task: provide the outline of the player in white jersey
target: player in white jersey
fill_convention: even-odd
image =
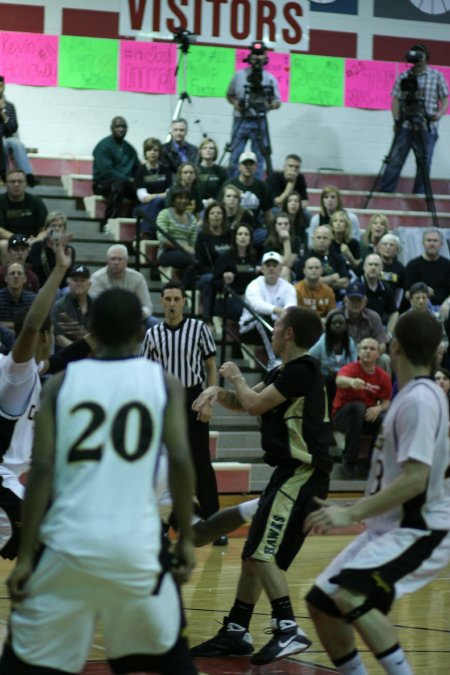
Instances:
[[[8,583],[14,610],[11,615],[9,637],[0,662],[0,675],[48,672],[63,674],[80,672],[86,659],[97,620],[102,623],[107,658],[114,673],[145,671],[184,675],[196,673],[183,633],[184,621],[177,583],[187,581],[194,564],[191,526],[193,482],[186,431],[183,390],[177,381],[157,364],[132,356],[142,336],[141,307],[136,295],[122,289],[110,289],[95,299],[91,330],[97,342],[96,358],[69,365],[65,374],[55,376],[44,388],[41,409],[37,416],[33,457],[24,504],[23,525],[17,563]],[[167,448],[169,463],[169,484],[179,531],[173,559],[164,551],[156,493],[153,484],[162,442]],[[43,549],[36,563],[37,547]]]
[[[20,527],[20,513],[24,490],[20,478],[29,467],[34,429],[34,417],[38,404],[41,389],[38,364],[49,356],[51,345],[51,323],[48,316],[57,291],[71,261],[65,253],[65,245],[70,237],[66,236],[57,242],[56,264],[47,280],[23,319],[22,326],[15,325],[17,338],[10,353],[0,358],[0,556],[11,559],[16,557]]]
[[[449,541],[450,503],[446,479],[449,463],[448,432],[448,400],[430,376],[433,362],[442,334],[442,326],[433,316],[409,311],[399,318],[390,350],[392,362],[399,386],[399,392],[387,413],[374,451],[366,496],[349,507],[342,507],[317,500],[322,506],[308,517],[305,527],[319,533],[361,521],[366,522],[367,530],[338,555],[318,578],[307,596],[310,612],[322,643],[340,674],[366,675],[366,670],[355,645],[355,630],[359,633],[386,673],[393,675],[411,675],[412,671],[387,615],[395,598],[413,592],[427,583],[450,561]]]

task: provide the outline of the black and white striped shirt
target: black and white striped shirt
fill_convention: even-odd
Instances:
[[[183,386],[187,388],[201,384],[205,380],[204,361],[216,354],[216,346],[209,328],[203,321],[186,317],[180,324],[173,328],[164,322],[150,328],[147,332],[141,348],[141,355],[160,363],[165,370],[179,378]]]

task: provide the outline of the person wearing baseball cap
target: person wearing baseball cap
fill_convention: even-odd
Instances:
[[[85,264],[73,264],[67,276],[67,283],[69,292],[56,301],[53,307],[51,315],[55,336],[56,347],[63,348],[84,337],[88,331],[87,327],[91,317],[93,301],[89,295],[90,283],[90,270]]]
[[[8,241],[6,262],[5,265],[0,267],[0,288],[4,288],[6,286],[5,275],[7,265],[12,262],[19,262],[24,266],[26,274],[26,279],[24,289],[31,292],[36,293],[39,291],[40,285],[39,279],[32,269],[30,265],[25,262],[29,254],[30,248],[30,244],[27,237],[23,233],[12,234]]]

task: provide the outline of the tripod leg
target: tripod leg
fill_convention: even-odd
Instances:
[[[428,139],[427,131],[423,128],[423,124],[418,124],[413,127],[414,136],[413,137],[413,150],[415,154],[417,167],[416,179],[414,186],[414,192],[418,194],[425,192],[427,207],[431,213],[434,227],[439,227],[434,198],[430,178],[430,171],[429,158],[432,154],[436,140],[436,136],[432,137]],[[430,145],[427,144],[427,140],[430,140]]]
[[[386,164],[386,168],[381,179],[379,190],[382,192],[395,192],[400,174],[409,152],[412,146],[412,136],[413,132],[411,128],[400,127],[397,133]]]
[[[246,143],[251,137],[249,130],[248,121],[244,116],[239,118],[235,117],[234,116],[233,120],[231,147],[230,168],[230,176],[234,176],[238,174],[239,155],[244,151]]]
[[[258,162],[258,169],[257,178],[263,178],[263,170],[262,172],[263,163],[265,160],[267,174],[270,176],[273,172],[271,160],[271,149],[267,116],[265,115],[256,117],[257,125],[256,136],[252,140],[252,148],[257,156]]]
[[[225,144],[222,154],[218,162],[219,165],[222,165],[225,157],[227,153],[231,153],[235,144],[237,136],[243,120],[242,116],[241,118],[234,117],[233,120],[232,132],[231,136],[230,141]],[[230,168],[233,161],[230,158]],[[231,178],[233,175],[230,169],[230,174]]]

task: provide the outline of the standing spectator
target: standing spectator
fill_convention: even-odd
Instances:
[[[45,283],[55,265],[56,258],[55,253],[60,239],[66,231],[67,225],[67,217],[64,213],[57,211],[49,212],[46,218],[42,238],[32,244],[27,261],[31,266],[38,278],[41,286]],[[71,258],[73,265],[76,255],[75,250],[70,244],[67,248],[67,253]],[[67,285],[67,273],[61,282],[61,289]]]
[[[215,359],[216,348],[213,338],[205,322],[197,319],[184,317],[183,310],[186,301],[184,288],[180,285],[170,281],[161,289],[161,301],[164,311],[164,321],[147,331],[141,350],[142,355],[161,364],[163,369],[179,379],[185,391],[185,401],[188,424],[188,435],[192,458],[195,470],[196,484],[196,492],[203,518],[208,518],[219,509],[216,477],[211,463],[209,449],[209,420],[211,415],[204,414],[200,415],[192,409],[192,404],[202,391],[204,381],[208,386],[215,385],[217,376]],[[217,544],[226,544],[228,540],[224,536]]]
[[[58,348],[63,348],[84,337],[88,331],[88,327],[92,314],[92,300],[89,295],[90,283],[90,273],[88,267],[84,265],[73,265],[69,271],[67,281],[69,292],[60,298],[54,303],[51,315],[55,338],[55,342]]]
[[[228,229],[235,231],[241,223],[246,224],[253,230],[255,219],[253,214],[249,210],[244,208],[240,205],[241,195],[242,195],[241,191],[236,185],[229,184],[223,189],[222,202],[225,209]]]
[[[383,264],[381,258],[378,254],[370,254],[364,259],[363,270],[364,273],[362,278],[365,288],[365,293],[367,300],[367,307],[372,310],[378,313],[381,318],[383,325],[386,326],[388,337],[392,335],[397,320],[399,315],[395,301],[394,295],[389,285],[381,282],[381,276]]]
[[[320,209],[319,214],[315,214],[311,219],[308,229],[308,239],[310,243],[313,234],[318,225],[329,225],[331,216],[337,211],[345,211],[350,219],[351,225],[351,236],[359,241],[361,238],[361,232],[359,223],[356,215],[344,208],[342,197],[338,188],[333,185],[328,185],[323,188],[320,198]]]
[[[423,249],[422,255],[412,259],[407,263],[405,271],[405,285],[408,292],[413,283],[420,281],[426,283],[429,288],[431,302],[434,308],[438,311],[443,303],[449,304],[447,301],[450,294],[450,260],[440,255],[440,250],[443,243],[443,238],[442,234],[439,230],[431,229],[424,231],[422,239]]]
[[[34,175],[28,158],[25,146],[20,140],[18,136],[18,123],[16,111],[14,104],[7,100],[5,96],[5,79],[3,75],[0,75],[0,139],[3,144],[3,150],[0,148],[0,158],[4,152],[3,163],[0,162],[0,176],[5,180],[8,156],[9,152],[12,152],[14,163],[17,169],[22,170],[26,176],[27,185],[32,188],[40,183],[39,179]]]
[[[148,287],[145,279],[142,273],[128,267],[128,252],[126,246],[119,244],[113,244],[107,251],[106,266],[99,269],[91,276],[91,287],[89,293],[93,299],[100,295],[103,291],[113,288],[121,288],[132,292],[136,294],[141,304],[143,318],[147,327],[153,326],[156,320],[151,317],[153,307],[151,301]]]
[[[273,219],[268,229],[268,234],[264,244],[264,251],[277,251],[282,256],[282,269],[281,274],[282,278],[288,281],[292,281],[294,275],[292,271],[298,258],[298,253],[300,249],[300,240],[295,234],[291,226],[288,214],[281,211],[274,215]]]
[[[392,393],[392,386],[390,377],[383,369],[375,364],[380,355],[378,342],[372,338],[366,338],[361,341],[358,350],[359,360],[343,366],[338,372],[336,378],[337,393],[333,403],[332,414],[333,430],[345,433],[345,446],[342,458],[342,471],[347,478],[356,478],[356,466],[360,451],[361,437],[363,433],[370,434],[374,440],[380,428],[384,413],[388,409]]]
[[[308,205],[308,197],[306,181],[304,175],[300,173],[301,167],[301,158],[295,154],[288,154],[285,159],[282,172],[275,171],[272,175],[268,177],[267,182],[273,194],[275,206],[284,210],[284,202],[293,192],[297,192],[301,198],[301,206],[304,211]]]
[[[121,213],[123,200],[127,199],[134,203],[136,199],[134,176],[140,165],[137,153],[134,147],[125,140],[128,128],[126,120],[122,116],[117,116],[112,119],[111,126],[111,134],[98,142],[93,151],[93,192],[106,198],[107,204],[103,221],[106,223],[108,219],[118,217]]]
[[[31,195],[26,192],[26,175],[22,170],[14,169],[7,173],[6,178],[6,192],[0,195],[0,239],[9,239],[12,234],[21,233],[30,238],[37,238],[41,231],[43,230],[47,213],[47,208],[41,198],[36,196]]]
[[[448,106],[448,86],[442,73],[434,69],[429,68],[430,53],[426,46],[421,44],[417,44],[410,48],[419,60],[412,68],[398,75],[392,91],[392,112],[397,136],[379,186],[380,192],[395,192],[399,176],[410,150],[414,151],[417,166],[413,192],[417,194],[425,194],[425,179],[422,168],[425,160],[427,169],[429,175],[434,148],[438,137],[438,122],[446,113]],[[402,83],[412,76],[416,79],[418,87],[414,95],[417,101],[422,101],[422,107],[418,113],[414,108],[414,122],[408,114],[408,103],[403,100]],[[420,130],[414,130],[418,118],[422,118],[419,122]],[[421,143],[417,138],[416,134],[421,134]]]
[[[144,164],[140,165],[135,174],[135,185],[137,197],[141,205],[136,211],[138,216],[146,216],[142,226],[143,232],[153,238],[156,236],[156,229],[151,227],[156,222],[156,218],[160,210],[164,208],[167,192],[172,183],[172,175],[169,169],[161,163],[162,144],[157,138],[147,138],[143,144],[143,150],[145,159]]]
[[[404,293],[405,283],[405,267],[398,259],[398,255],[400,251],[400,241],[398,237],[391,233],[383,235],[378,245],[378,251],[383,263],[383,270],[381,276],[381,280],[389,285],[393,292],[398,310],[400,309]]]
[[[211,200],[217,200],[222,185],[228,178],[228,173],[225,168],[215,163],[218,156],[218,148],[216,143],[210,138],[204,138],[199,146],[199,162],[197,167],[200,196],[203,201],[203,205],[206,209],[207,203]]]
[[[321,283],[320,279],[323,275],[323,269],[321,261],[317,258],[311,257],[305,260],[303,271],[304,278],[295,284],[295,288],[297,296],[297,304],[302,307],[313,310],[319,315],[322,320],[336,307],[335,295],[332,288],[325,284]]]
[[[26,281],[24,289],[35,293],[39,292],[40,284],[37,276],[26,261],[30,251],[30,245],[27,238],[22,233],[18,233],[11,236],[8,241],[6,264],[0,268],[0,288],[4,288],[6,285],[5,281],[6,265],[10,262],[19,262],[24,265],[26,274]]]
[[[383,236],[389,232],[389,222],[387,217],[383,214],[373,214],[370,219],[367,228],[361,238],[361,255],[363,259],[371,253],[378,253],[378,246]]]
[[[16,314],[22,309],[30,306],[36,297],[36,294],[24,289],[26,279],[25,266],[19,262],[10,262],[6,267],[5,282],[6,280],[6,287],[0,290],[0,323],[7,328],[13,328]]]
[[[175,175],[180,164],[188,162],[196,164],[198,156],[198,148],[186,141],[186,137],[188,129],[187,121],[182,117],[171,122],[171,140],[162,145],[162,153],[161,160],[170,170]]]
[[[283,202],[282,206],[282,210],[287,213],[294,233],[299,237],[301,242],[300,247],[301,256],[308,247],[308,243],[307,228],[308,224],[303,211],[301,195],[297,191],[293,191]]]
[[[281,99],[277,79],[263,67],[269,62],[264,44],[259,42],[253,44],[249,55],[246,59],[250,66],[236,71],[228,87],[226,96],[227,100],[233,107],[232,142],[230,164],[230,176],[237,175],[238,163],[248,141],[250,141],[252,151],[256,156],[256,176],[262,180],[265,165],[270,149],[266,115],[267,111],[281,108]],[[257,81],[257,105],[255,106],[253,97],[255,77]]]
[[[360,267],[361,263],[361,257],[359,241],[352,237],[351,230],[351,222],[346,211],[335,211],[330,218],[330,226],[333,235],[332,248],[335,248],[344,258],[349,268],[356,273]]]

